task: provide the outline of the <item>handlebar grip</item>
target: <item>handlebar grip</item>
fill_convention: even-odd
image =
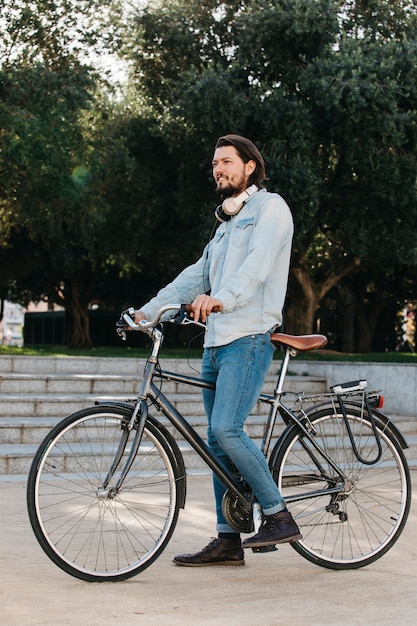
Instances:
[[[185,304],[185,310],[188,312],[186,313],[192,312],[192,305],[190,304]],[[219,306],[215,306],[217,307],[213,307],[212,312],[215,313],[219,312],[221,310]]]

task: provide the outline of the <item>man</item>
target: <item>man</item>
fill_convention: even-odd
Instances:
[[[135,321],[152,318],[160,307],[169,303],[192,302],[192,317],[206,323],[201,378],[217,383],[215,391],[203,390],[203,398],[208,420],[208,443],[215,456],[228,467],[235,466],[251,487],[263,510],[263,521],[257,535],[243,542],[223,517],[221,505],[225,487],[214,477],[218,537],[197,553],[176,556],[174,562],[181,566],[244,565],[244,548],[266,546],[300,539],[301,535],[269,471],[266,460],[259,448],[244,431],[244,424],[260,393],[272,359],[274,349],[269,334],[282,323],[282,310],[286,293],[293,229],[291,213],[286,203],[279,195],[267,192],[263,187],[265,164],[259,150],[249,139],[236,135],[227,135],[217,140],[212,165],[216,189],[224,203],[216,209],[216,216],[222,222],[198,261],[184,270],[174,281],[164,288],[148,303],[135,313]]]

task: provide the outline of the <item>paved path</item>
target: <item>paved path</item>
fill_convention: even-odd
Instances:
[[[59,570],[42,552],[33,536],[26,514],[24,481],[3,479],[0,483],[1,516],[0,521],[0,623],[6,626],[71,625],[83,626],[132,625],[154,626],[189,625],[232,626],[251,625],[268,626],[381,625],[398,626],[417,623],[417,493],[406,529],[398,542],[388,554],[371,566],[355,571],[333,571],[314,566],[295,553],[290,546],[283,546],[275,553],[258,555],[248,552],[244,568],[181,568],[172,564],[172,557],[177,553],[201,548],[213,533],[211,478],[207,476],[190,476],[187,506],[181,514],[173,539],[159,560],[141,574],[125,582],[93,584],[79,581]]]

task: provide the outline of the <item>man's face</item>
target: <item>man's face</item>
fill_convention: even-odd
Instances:
[[[229,197],[232,196],[237,196],[247,188],[249,179],[256,167],[255,161],[243,162],[234,146],[224,146],[216,149],[212,160],[213,174],[216,184],[216,192],[223,196]]]

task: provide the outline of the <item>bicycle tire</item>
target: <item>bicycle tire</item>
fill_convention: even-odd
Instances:
[[[98,406],[82,410],[67,417],[54,427],[41,444],[33,460],[28,479],[27,492],[27,503],[30,522],[39,544],[51,560],[63,570],[74,577],[90,582],[119,581],[134,576],[152,564],[164,550],[175,528],[181,503],[180,489],[184,487],[185,476],[179,476],[178,451],[172,450],[176,445],[174,441],[168,441],[165,429],[153,420],[147,420],[138,452],[122,486],[116,495],[101,489],[120,440],[122,429],[128,424],[132,410],[118,406]],[[129,449],[129,441],[110,486],[115,486]]]
[[[389,426],[374,414],[376,429],[382,445],[382,457],[377,463],[370,465],[362,464],[354,454],[341,413],[329,407],[311,413],[308,417],[315,433],[314,439],[344,471],[345,477],[344,483],[345,491],[337,496],[325,495],[294,501],[290,499],[305,493],[310,489],[325,489],[335,484],[330,480],[323,480],[317,464],[313,462],[305,447],[311,451],[313,446],[303,435],[299,427],[289,426],[276,445],[271,455],[270,466],[273,477],[299,526],[303,539],[290,544],[300,555],[319,566],[338,570],[356,569],[372,563],[384,555],[394,544],[401,534],[408,516],[411,500],[411,482],[409,468],[399,441]],[[369,417],[356,407],[347,407],[347,416],[361,453],[371,460],[376,458],[376,443]],[[323,459],[319,459],[328,475],[336,474]]]

